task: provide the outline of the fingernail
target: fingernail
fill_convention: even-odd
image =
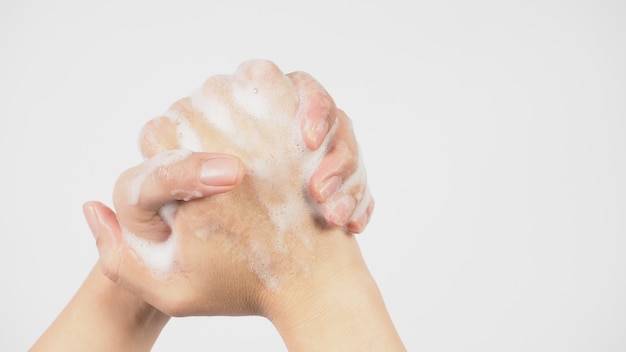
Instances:
[[[239,173],[239,162],[236,158],[230,157],[219,157],[212,159],[206,160],[202,165],[200,176],[200,181],[206,185],[215,186],[230,186],[235,184]]]
[[[320,202],[323,202],[331,196],[339,187],[342,181],[340,177],[338,176],[333,176],[324,181],[324,182],[320,188],[319,190],[320,198]]]
[[[314,132],[315,136],[314,141],[316,148],[320,148],[319,147],[325,138],[328,132],[328,122],[324,119],[317,124],[317,125]]]
[[[99,223],[98,216],[94,208],[94,206],[90,205],[84,207],[84,215],[94,238],[97,239],[99,232]]]
[[[354,198],[348,195],[346,195],[341,198],[335,203],[333,211],[334,211],[334,218],[335,222],[338,226],[342,226],[346,224],[348,220],[355,208],[356,204]]]
[[[354,233],[361,233],[365,228],[367,224],[368,220],[368,216],[367,212],[363,212],[357,219],[351,219],[351,223],[349,225],[349,230]]]
[[[320,146],[326,136],[328,132],[328,123],[325,119],[315,122],[310,118],[305,120],[305,124],[303,129],[305,136],[305,141],[310,150],[317,150]]]

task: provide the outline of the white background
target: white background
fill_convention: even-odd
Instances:
[[[626,351],[626,3],[613,1],[218,1],[10,1],[0,2],[0,236],[1,311],[0,350],[26,351],[63,308],[97,259],[95,245],[82,216],[81,203],[94,199],[110,204],[112,186],[119,172],[141,161],[136,141],[141,126],[213,74],[231,73],[240,62],[253,58],[271,59],[285,71],[305,70],[318,79],[351,117],[363,151],[377,208],[369,228],[358,239],[407,349],[417,351]],[[285,348],[270,323],[262,318],[175,318],[167,326],[153,351],[281,351]]]

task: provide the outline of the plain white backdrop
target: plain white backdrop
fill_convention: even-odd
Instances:
[[[626,1],[277,1],[10,1],[0,2],[0,202],[0,269],[1,279],[0,350],[26,351],[67,303],[97,259],[96,247],[80,210],[86,200],[110,201],[113,184],[119,172],[141,161],[136,141],[141,126],[214,74],[231,73],[240,62],[253,58],[271,59],[286,72],[303,69],[318,79],[351,118],[361,146],[377,208],[369,227],[358,239],[407,349],[417,351],[626,351],[626,18]],[[285,351],[283,344],[269,322],[260,318],[203,317],[171,320],[153,351]]]

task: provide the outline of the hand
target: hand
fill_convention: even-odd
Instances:
[[[166,211],[174,201],[188,201],[228,191],[241,182],[243,175],[241,161],[226,155],[177,151],[162,154],[125,173],[117,184],[116,195],[123,195],[117,203],[120,220],[129,228],[146,237],[135,237],[128,229],[125,236],[115,214],[105,206],[96,202],[85,203],[84,211],[92,232],[96,236],[102,259],[90,273],[85,282],[63,311],[38,340],[30,350],[62,349],[68,351],[89,349],[100,350],[149,350],[169,317],[148,304],[138,293],[146,294],[138,283],[144,282],[146,277],[146,264],[151,265],[158,270],[172,269],[176,255],[185,254],[166,252],[173,249],[171,231],[172,217]],[[320,86],[306,75],[297,73],[291,75],[300,88],[303,101],[309,102],[301,124],[303,141],[310,150],[318,150],[323,143],[328,151],[311,179],[310,190],[313,197],[322,204],[322,211],[331,224],[345,225],[354,232],[362,231],[371,213],[373,202],[370,197],[364,197],[366,187],[364,177],[349,187],[335,181],[328,186],[325,181],[335,175],[346,181],[357,170],[356,145],[351,129],[338,128],[336,134],[329,134],[329,128],[337,118],[337,111],[332,100]],[[345,208],[337,217],[337,211],[327,205],[330,198],[340,191],[351,195],[363,205],[360,212]],[[315,335],[310,325],[305,329],[289,329],[293,334],[283,334],[289,346],[312,338],[318,343],[329,340]],[[193,303],[182,299],[170,305],[170,314],[192,312]],[[284,319],[272,318],[277,327],[305,324],[294,323],[289,317],[307,316],[291,308]],[[143,271],[127,272],[128,262],[137,263],[138,255],[142,261],[140,265]],[[268,298],[262,313],[269,317],[277,310]],[[114,281],[131,283],[125,287],[136,293],[130,294],[104,276],[105,271]],[[251,312],[252,305],[244,304],[245,309],[222,307],[224,312]],[[111,239],[120,251],[110,255]],[[339,281],[344,285],[357,275],[348,275]],[[153,288],[155,297],[164,291],[160,285]],[[304,291],[311,293],[325,285],[317,285]],[[304,332],[305,339],[293,338],[297,332]],[[277,307],[284,307],[288,300],[279,299]],[[128,250],[128,239],[134,244],[134,250]],[[307,343],[306,347],[315,349],[315,343]],[[299,304],[299,308],[311,307],[311,304]],[[149,250],[141,245],[160,247]],[[357,295],[352,295],[349,302],[354,302]],[[350,325],[342,323],[342,327],[350,329]],[[371,325],[379,333],[384,330]],[[331,280],[321,280],[328,286]],[[354,290],[363,294],[369,290]],[[332,322],[342,322],[333,316]],[[332,325],[322,321],[324,327]],[[333,245],[334,250],[343,246]],[[348,118],[340,115],[339,120]],[[67,331],[75,332],[68,336]],[[335,329],[341,335],[341,329]]]
[[[143,300],[123,289],[103,275],[102,265],[106,262],[103,255],[103,260],[94,267],[79,290],[65,308],[31,348],[30,351],[149,351],[169,317],[148,304]],[[128,183],[125,189],[129,204],[126,208],[121,209],[120,216],[131,228],[155,230],[148,232],[158,238],[159,232],[157,224],[162,222],[154,219],[159,208],[168,200],[178,197],[187,197],[180,189],[194,189],[193,195],[205,197],[228,191],[241,182],[243,175],[240,161],[234,157],[208,153],[196,153],[192,155],[188,152],[184,154],[170,153],[153,159],[127,172],[125,177],[132,178],[135,182]],[[109,218],[116,216],[102,204],[93,202],[85,204],[84,211],[93,235],[108,231],[102,228],[110,225]],[[163,167],[169,163],[174,164],[168,168],[176,178],[168,179],[166,173],[156,171],[159,167]],[[189,169],[198,170],[197,174],[188,172]]]
[[[172,229],[178,228],[173,218],[182,214],[175,201],[182,201],[181,205],[189,205],[206,202],[221,193],[233,190],[244,179],[243,166],[240,160],[229,155],[213,153],[196,153],[180,150],[164,152],[125,172],[118,179],[114,193],[114,201],[118,214],[99,202],[89,202],[84,205],[85,216],[95,237],[100,255],[100,267],[107,277],[151,305],[170,316],[199,315],[204,312],[197,306],[191,307],[187,300],[183,310],[181,301],[188,298],[180,293],[191,288],[196,282],[210,281],[215,288],[232,285],[222,281],[218,273],[224,273],[224,267],[212,265],[213,261],[227,262],[225,257],[214,258],[210,255],[213,238],[199,238],[196,231],[183,230],[184,238],[172,234]],[[172,296],[164,296],[162,289],[156,292],[149,286],[162,287],[163,283],[155,284],[152,280],[158,281],[163,280],[168,281],[172,288]],[[150,297],[149,293],[155,293],[162,302]],[[233,271],[232,279],[237,279],[239,274]],[[191,272],[204,280],[192,277]],[[207,291],[206,286],[197,293]],[[222,314],[218,310],[210,314]],[[186,266],[197,267],[197,271]],[[189,277],[178,276],[183,273]]]
[[[234,76],[219,76],[208,80],[197,93],[176,103],[168,112],[169,118],[153,120],[145,129],[141,147],[146,156],[157,155],[158,166],[144,167],[124,173],[116,185],[114,200],[118,213],[139,205],[153,204],[140,226],[116,217],[113,211],[96,202],[88,205],[94,211],[90,221],[95,223],[102,268],[107,276],[157,308],[171,315],[264,315],[272,320],[289,346],[300,346],[315,349],[320,346],[386,348],[402,347],[390,321],[379,293],[362,259],[354,238],[338,228],[324,226],[318,221],[321,210],[310,201],[310,189],[323,193],[323,187],[306,186],[315,165],[319,165],[326,151],[350,150],[332,143],[334,131],[349,131],[345,116],[338,116],[329,136],[312,153],[299,132],[308,109],[292,80],[269,62],[251,62],[241,66]],[[191,188],[164,187],[157,198],[144,193],[150,182],[163,186],[180,177],[181,170],[197,169],[200,163],[191,161],[196,155],[171,149],[190,149],[190,145],[202,149],[237,155],[248,168],[240,185],[229,193],[203,198]],[[364,186],[353,192],[353,185],[346,181],[344,196],[358,196],[368,204],[362,211],[371,211],[372,203]],[[334,210],[342,203],[335,201]],[[220,115],[226,108],[227,116]]]
[[[214,76],[190,97],[179,100],[163,117],[152,121],[144,128],[141,144],[143,154],[150,158],[143,164],[124,173],[118,180],[114,194],[114,203],[119,217],[102,205],[90,205],[103,225],[99,231],[108,235],[98,237],[102,266],[107,275],[167,313],[178,315],[203,314],[258,314],[257,307],[247,311],[237,306],[241,300],[230,301],[246,292],[255,296],[267,290],[276,291],[291,277],[308,270],[313,257],[316,235],[331,228],[321,228],[317,220],[321,209],[313,209],[306,186],[311,170],[323,160],[331,171],[317,175],[319,181],[329,174],[341,177],[340,171],[353,169],[359,163],[343,163],[341,167],[330,168],[330,162],[344,157],[356,144],[354,138],[344,141],[333,138],[338,130],[341,136],[353,137],[346,114],[338,114],[331,99],[311,77],[300,72],[286,77],[273,63],[253,62],[241,66],[234,76]],[[198,179],[202,180],[203,170],[213,170],[195,159],[198,155],[179,148],[208,150],[238,155],[248,169],[241,185],[227,194],[205,198],[207,191],[198,191]],[[334,192],[342,191],[341,197],[320,192],[331,207],[322,207],[321,213],[342,211],[346,222],[354,210],[344,203],[347,198],[354,205],[356,196],[368,203],[366,187],[346,182]],[[312,118],[317,118],[316,126],[333,120],[333,129],[324,141],[316,137],[302,140],[302,136],[315,136],[310,127]],[[225,177],[228,185],[241,181],[242,175],[239,168]],[[168,286],[153,296],[154,280],[162,280],[165,275]],[[179,279],[193,283],[193,290],[185,290]],[[184,177],[184,170],[200,170],[192,177]],[[146,277],[146,280],[125,281],[125,277]],[[362,208],[358,218],[367,218],[367,208]],[[335,153],[323,159],[327,149]],[[253,297],[245,297],[244,302],[254,302]],[[144,275],[148,266],[153,277]],[[126,260],[139,255],[140,261]]]

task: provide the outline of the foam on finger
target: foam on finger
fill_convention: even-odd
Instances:
[[[170,150],[161,153],[154,157],[149,159],[140,166],[140,168],[135,171],[129,186],[129,195],[128,202],[132,205],[139,205],[142,188],[146,180],[159,168],[163,168],[186,159],[192,155],[192,151],[188,150]]]
[[[142,261],[154,275],[161,277],[165,276],[173,271],[175,267],[175,252],[177,239],[177,235],[173,233],[164,241],[151,241],[137,235],[122,227],[122,232],[126,243],[132,248]],[[169,202],[160,209],[159,214],[164,221],[173,229],[174,219],[178,206],[177,202]]]

